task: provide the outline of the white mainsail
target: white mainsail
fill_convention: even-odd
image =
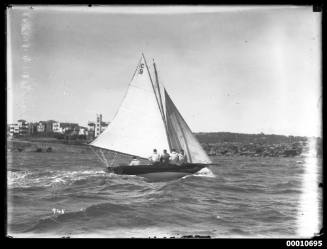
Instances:
[[[90,145],[97,147],[120,152],[146,158],[148,158],[155,147],[160,152],[165,149],[169,150],[168,140],[165,127],[153,87],[148,69],[143,55],[141,60],[137,67],[135,74],[130,84],[125,97],[114,119],[107,129],[93,141]]]
[[[101,148],[120,152],[122,153],[134,155],[145,158],[149,157],[153,149],[157,149],[159,153],[165,149],[168,151],[174,148],[178,151],[184,149],[189,163],[211,163],[211,160],[203,149],[172,101],[163,85],[159,83],[157,72],[154,63],[154,74],[152,78],[145,59],[143,55],[138,65],[125,97],[114,119],[107,129],[93,141],[90,145]]]

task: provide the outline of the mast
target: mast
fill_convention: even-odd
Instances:
[[[166,116],[164,112],[163,104],[161,94],[159,83],[158,75],[155,62],[154,63],[154,59],[153,58],[153,63],[155,75],[156,83],[158,89],[159,99],[160,107],[161,105],[163,119],[165,126],[167,137],[168,138],[169,150],[173,149],[172,148],[172,147],[169,134],[168,131],[167,123],[166,118]]]
[[[154,86],[150,72],[144,55],[142,52],[142,56],[144,60],[147,70],[151,83],[153,91],[154,91],[155,96],[159,109],[160,112],[162,117],[163,117],[163,113],[160,107],[160,106],[157,94],[156,94]]]
[[[164,110],[162,101],[160,89],[158,77],[156,66],[153,58],[154,73],[155,72],[156,85],[158,89],[159,99],[160,106],[162,111],[163,114],[164,112]],[[166,120],[165,115],[163,116],[164,120],[165,122]]]
[[[149,68],[148,67],[144,54],[142,53],[143,58],[147,69],[152,86],[157,102],[159,110],[161,114],[162,119],[165,127],[166,135],[168,143],[169,149],[170,150],[172,149],[170,141],[167,127],[166,123],[165,116],[164,112],[162,108],[162,102],[160,94],[159,95],[160,99],[160,103],[157,94],[155,90],[155,87],[153,83]],[[157,77],[157,73],[155,73],[156,75],[156,79]],[[158,80],[157,83],[158,85]]]

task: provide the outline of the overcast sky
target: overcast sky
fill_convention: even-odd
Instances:
[[[35,6],[31,9],[27,7],[15,6],[7,11],[8,23],[8,124],[22,118],[28,121],[50,120],[77,122],[85,126],[89,120],[95,120],[96,113],[102,113],[105,121],[111,121],[123,97],[142,52],[143,51],[149,63],[154,58],[157,64],[159,76],[182,115],[193,131],[212,132],[225,131],[232,132],[319,136],[321,127],[321,66],[320,62],[321,50],[320,36],[321,14],[312,12],[312,7],[263,7],[259,8],[243,7],[167,7],[151,8],[129,7],[84,7],[80,8]]]

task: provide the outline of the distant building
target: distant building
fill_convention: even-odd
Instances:
[[[95,126],[95,137],[96,137],[101,134],[102,120],[102,114],[97,114],[97,116]]]
[[[31,123],[33,122],[29,123],[28,128],[28,133],[29,135],[33,135],[37,133],[37,129],[38,123]]]
[[[16,124],[10,124],[9,127],[9,134],[10,136],[19,135],[19,126],[16,122]]]
[[[25,120],[21,119],[16,122],[18,123],[10,124],[9,123],[8,130],[8,135],[11,136],[12,136],[16,135],[23,136],[29,135],[29,123]]]
[[[52,124],[52,131],[55,133],[63,133],[63,130],[61,126],[60,127],[60,122],[55,122],[53,123]]]
[[[90,121],[88,123],[88,130],[89,132],[92,131],[94,132],[95,128],[95,123]]]
[[[90,121],[88,123],[88,135],[89,139],[93,139],[94,138],[95,124],[94,122]]]
[[[60,127],[62,131],[62,133],[67,134],[72,134],[76,133],[77,129],[78,131],[78,126],[80,126],[76,123],[60,123]]]
[[[97,114],[96,122],[89,121],[88,124],[88,136],[91,138],[97,137],[99,135],[108,127],[109,123],[110,122],[103,122],[102,119],[102,114]]]
[[[94,137],[96,137],[98,136],[108,127],[109,123],[110,122],[103,122],[102,119],[102,114],[97,114],[96,122],[95,123],[91,122],[89,122],[89,128],[92,128],[88,130],[91,131],[93,131],[93,126],[94,128]]]
[[[24,120],[18,120],[17,123],[9,125],[9,132],[8,132],[10,136],[18,135],[23,136],[24,136],[28,135],[29,131],[29,123]]]
[[[57,122],[53,120],[49,120],[45,122],[45,130],[46,134],[50,134],[53,133],[53,123],[55,123]]]
[[[83,135],[87,136],[88,134],[88,129],[85,127],[80,126],[79,129],[78,135]]]
[[[46,129],[46,122],[42,121],[40,121],[37,126],[37,132],[40,133],[44,133]]]
[[[19,120],[18,119],[19,135],[24,136],[28,135],[29,126],[27,121],[25,120],[21,120],[23,119]]]

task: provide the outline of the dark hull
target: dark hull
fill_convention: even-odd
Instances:
[[[186,175],[195,173],[208,165],[204,164],[187,164],[179,166],[178,165],[174,165],[168,164],[170,165],[147,165],[127,166],[123,166],[109,167],[107,168],[108,172],[109,172],[122,175],[136,175],[143,176],[150,175],[152,176],[156,174],[164,176],[165,175],[171,175],[181,176],[181,177]]]

